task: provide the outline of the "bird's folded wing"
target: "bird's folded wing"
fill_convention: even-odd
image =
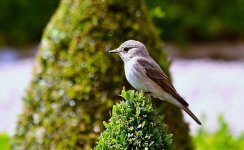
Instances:
[[[158,85],[166,92],[172,96],[180,102],[183,106],[188,107],[189,105],[177,92],[173,86],[168,78],[162,70],[152,64],[150,64],[147,60],[139,59],[138,62],[141,66],[143,66],[146,71],[146,75]]]

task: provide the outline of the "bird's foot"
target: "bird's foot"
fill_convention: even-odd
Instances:
[[[146,95],[150,95],[152,93],[148,91],[143,93]]]

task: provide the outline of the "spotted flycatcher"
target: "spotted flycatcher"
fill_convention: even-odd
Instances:
[[[124,63],[124,69],[126,78],[131,85],[138,90],[141,90],[145,92],[149,92],[153,97],[158,98],[162,100],[166,100],[171,103],[181,108],[188,114],[200,125],[202,124],[197,117],[190,111],[188,107],[189,105],[178,93],[166,75],[160,67],[150,56],[144,44],[138,41],[132,40],[128,40],[121,44],[118,48],[114,50],[110,50],[109,53],[118,53],[123,61]]]

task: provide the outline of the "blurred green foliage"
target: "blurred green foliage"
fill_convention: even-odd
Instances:
[[[98,144],[95,148],[95,150],[113,150],[136,149],[144,149],[157,150],[161,149],[168,150],[172,149],[171,145],[172,143],[172,135],[167,133],[167,126],[163,122],[163,118],[157,114],[155,110],[153,110],[150,96],[144,96],[143,92],[127,91],[123,90],[121,95],[125,101],[121,101],[120,103],[113,106],[112,112],[112,116],[109,121],[109,123],[103,122],[106,129],[99,138]]]
[[[150,13],[160,33],[162,39],[169,41],[185,42],[192,41],[206,41],[228,39],[236,39],[244,37],[244,1],[242,0],[189,0],[182,1],[178,0],[146,0],[148,6],[150,10]],[[34,0],[30,1],[26,0],[0,0],[0,45],[7,44],[22,45],[37,41],[40,39],[42,32],[50,17],[58,5],[59,0],[43,1]]]
[[[184,42],[193,41],[209,41],[213,40],[234,39],[243,38],[244,36],[244,0],[187,0],[183,1],[179,0],[156,0],[152,1],[150,0],[146,0],[148,7],[150,8],[153,19],[160,32],[162,39],[170,41]]]
[[[39,41],[40,37],[41,37],[43,28],[45,27],[51,16],[56,8],[57,8],[59,0],[50,0],[46,1],[38,0],[0,0],[0,45],[12,44],[15,45],[20,46],[18,45]]]
[[[117,47],[126,40],[133,39],[143,42],[147,47],[151,55],[161,66],[169,76],[169,70],[170,62],[162,49],[162,44],[148,15],[148,12],[144,2],[140,0],[129,1],[131,0],[108,0],[104,1],[98,0],[62,0],[56,12],[47,26],[42,38],[32,80],[27,90],[24,100],[24,106],[23,113],[19,116],[17,129],[13,142],[13,148],[18,149],[90,149],[95,146],[97,139],[104,127],[102,122],[109,120],[109,111],[114,103],[118,100],[117,95],[123,86],[129,87],[123,74],[123,64],[118,55],[110,55],[105,51]],[[169,104],[163,104],[162,101],[153,101],[157,104],[157,108],[164,107],[165,121],[169,126],[169,131],[175,135],[175,145],[179,147],[191,147],[191,139],[188,132],[188,126],[183,120],[181,110]]]
[[[244,133],[240,133],[240,135],[241,136],[237,137],[231,133],[231,132],[228,125],[222,116],[219,116],[218,121],[219,127],[216,131],[212,133],[208,131],[203,127],[199,129],[198,133],[194,136],[194,141],[196,148],[196,150],[238,150],[243,150],[244,148]]]
[[[0,133],[0,150],[10,150],[10,139],[8,135],[4,133]]]

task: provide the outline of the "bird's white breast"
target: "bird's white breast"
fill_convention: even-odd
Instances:
[[[134,58],[124,64],[124,68],[127,81],[135,88],[138,90],[148,91],[145,85],[143,84],[146,82],[143,82],[144,78],[145,78],[144,73],[145,75],[143,68],[140,68],[137,63],[137,59]]]

